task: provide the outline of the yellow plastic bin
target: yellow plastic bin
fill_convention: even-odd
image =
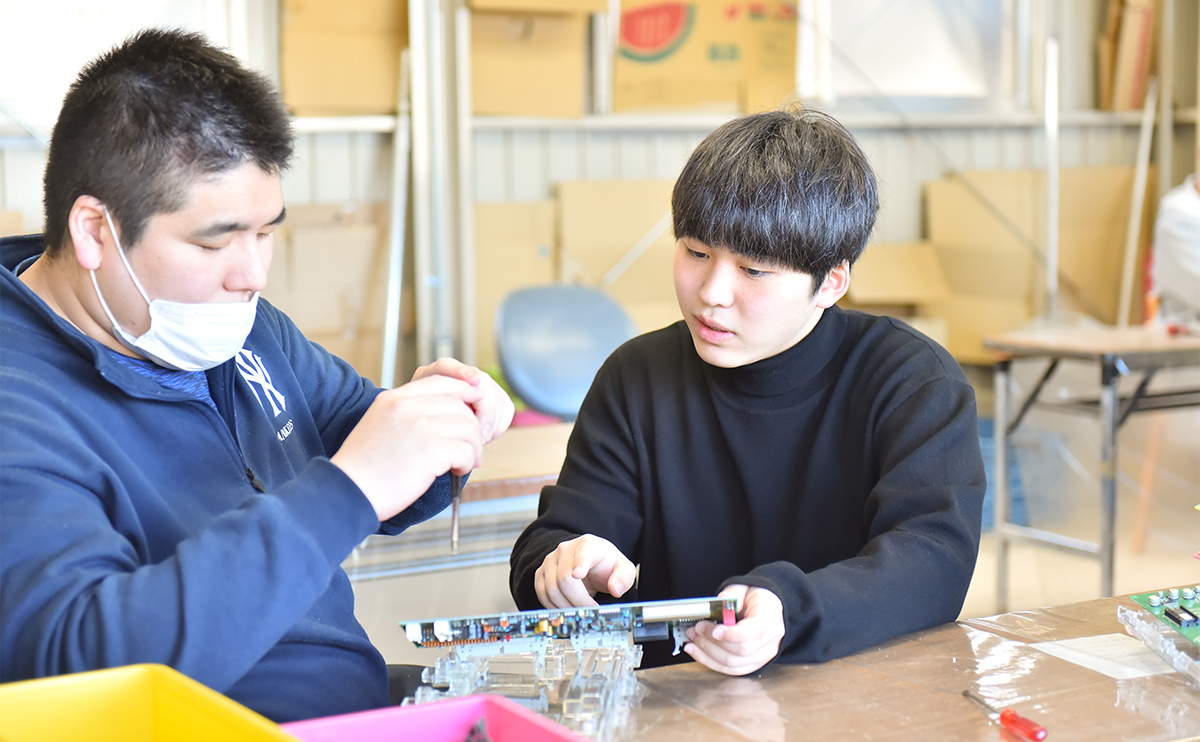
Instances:
[[[295,737],[285,732],[275,723],[176,671],[163,665],[143,664],[0,685],[0,739],[4,742],[47,742],[88,740],[92,742],[211,742],[229,740],[257,742],[274,740],[295,742]]]

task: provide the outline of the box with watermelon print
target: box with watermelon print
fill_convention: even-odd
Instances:
[[[790,0],[689,0],[682,2],[665,2],[661,0],[623,0],[619,42],[614,67],[613,111],[682,111],[745,112],[772,109],[789,100],[795,81],[796,5]]]
[[[606,0],[470,0],[471,24],[472,109],[475,114],[573,118],[585,114],[588,91],[587,46],[590,14],[607,10]]]

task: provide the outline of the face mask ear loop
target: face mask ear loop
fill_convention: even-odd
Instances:
[[[142,297],[149,307],[151,302],[150,298],[137,277],[134,273],[122,246],[110,214],[106,206],[103,209],[106,219],[118,250],[118,254],[135,286]],[[93,274],[93,281],[95,282],[94,272]]]
[[[121,329],[103,296],[99,288],[94,270],[89,270],[89,274],[101,306],[105,314],[111,323],[113,327],[114,332],[119,333],[123,331]]]

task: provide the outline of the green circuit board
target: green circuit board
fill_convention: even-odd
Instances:
[[[487,615],[416,621],[400,621],[409,640],[419,647],[440,647],[505,641],[540,636],[563,639],[594,632],[629,632],[635,640],[668,639],[674,626],[689,626],[701,620],[711,620],[730,625],[736,622],[737,600],[707,597],[703,598],[603,605],[591,608],[543,609]]]
[[[1159,620],[1179,633],[1196,646],[1200,647],[1200,585],[1182,587],[1131,595],[1132,599]]]

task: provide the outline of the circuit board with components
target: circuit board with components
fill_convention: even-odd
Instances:
[[[422,673],[423,683],[404,704],[422,704],[459,696],[486,693],[502,695],[596,742],[615,742],[626,737],[629,712],[639,701],[640,687],[633,673],[642,660],[641,641],[674,639],[676,655],[687,641],[687,630],[700,621],[709,620],[731,625],[737,622],[737,600],[712,597],[557,609],[547,609],[418,621],[401,621],[408,639],[418,647],[450,650]]]
[[[1196,585],[1132,595],[1131,599],[1162,622],[1182,635],[1192,643],[1200,648],[1200,585]]]
[[[737,600],[712,597],[705,598],[618,604],[562,609],[544,609],[487,615],[403,622],[407,638],[417,647],[444,647],[496,642],[507,642],[518,639],[541,637],[568,639],[590,634],[628,633],[636,641],[668,639],[701,620],[711,620],[730,625],[736,622]]]

